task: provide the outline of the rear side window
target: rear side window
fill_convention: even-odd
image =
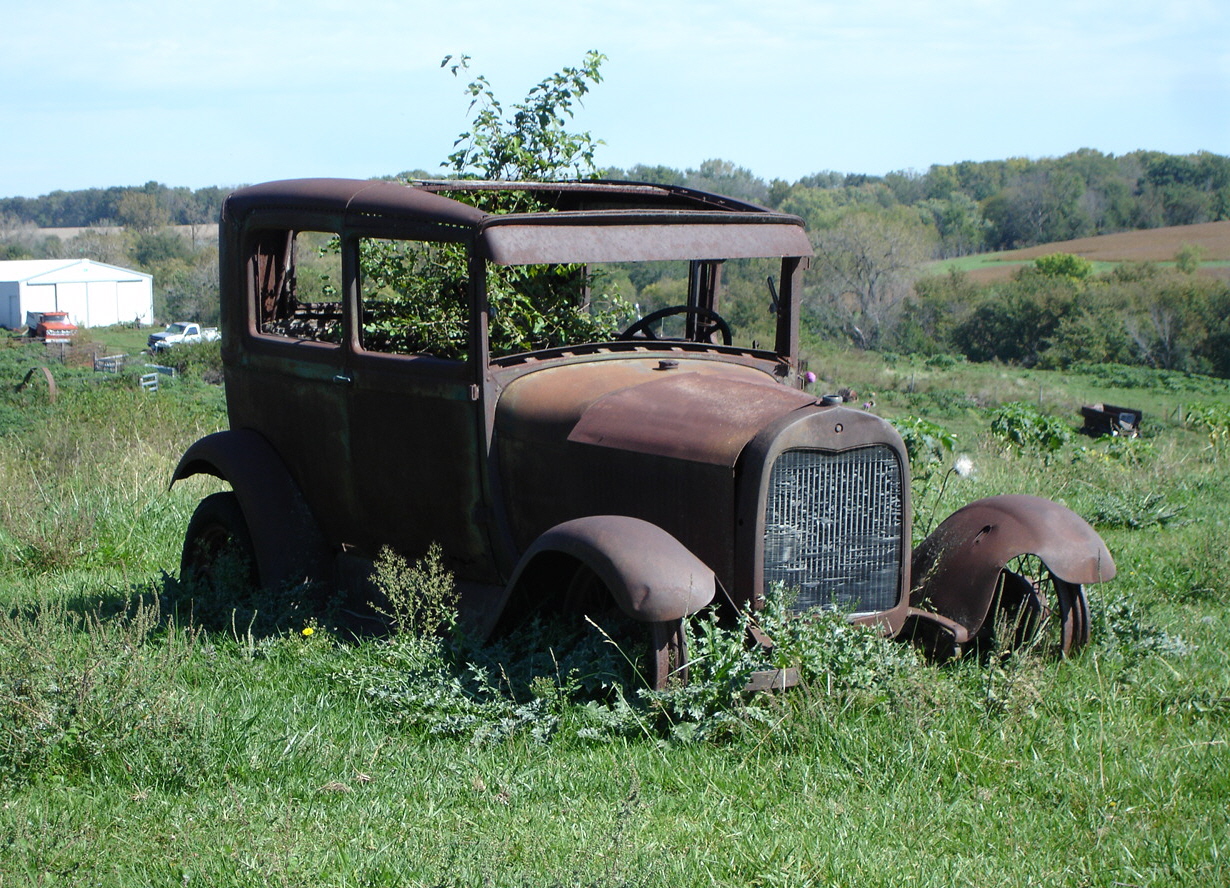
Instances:
[[[261,333],[295,340],[339,343],[343,340],[342,257],[337,236],[325,232],[275,230],[261,233],[253,243],[250,264],[258,321],[258,329]]]

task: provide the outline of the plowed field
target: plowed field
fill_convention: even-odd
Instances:
[[[971,280],[981,283],[1007,279],[1016,268],[1040,256],[1059,252],[1075,254],[1097,263],[1113,263],[1146,261],[1169,263],[1184,246],[1190,244],[1199,246],[1203,252],[1200,273],[1230,280],[1230,220],[1192,225],[1133,231],[1041,245],[1019,250],[966,258],[956,263],[947,262],[938,264],[942,269],[954,264],[968,272]]]

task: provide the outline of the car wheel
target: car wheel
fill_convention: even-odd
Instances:
[[[688,680],[687,651],[683,619],[649,624],[650,636],[648,681],[655,690],[662,690],[675,685],[686,684]]]
[[[1002,572],[993,615],[992,635],[998,646],[1013,649],[1033,648],[1043,653],[1065,657],[1074,654],[1088,642],[1090,618],[1087,598],[1081,585],[1065,581],[1054,575],[1037,555],[1022,555],[1012,560]]]
[[[208,496],[199,503],[188,525],[181,557],[180,582],[203,583],[216,592],[228,587],[238,590],[254,588],[259,583],[254,549],[249,530],[237,497],[233,492],[220,492]]]
[[[662,690],[673,685],[684,684],[688,681],[686,639],[682,620],[646,623],[633,620],[618,610],[609,591],[594,571],[585,565],[580,565],[567,587],[564,600],[564,612],[587,615],[595,626],[613,621],[623,624],[619,634],[638,642],[638,647],[648,642],[644,659],[638,659],[634,664],[648,685],[655,690]]]

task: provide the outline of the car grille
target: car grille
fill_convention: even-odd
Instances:
[[[863,613],[889,609],[897,603],[902,554],[903,474],[896,453],[889,446],[879,445],[838,453],[808,450],[785,451],[772,468],[766,507],[764,549],[764,582],[766,591],[778,583],[797,594],[792,607],[798,612],[816,607],[840,609]]]

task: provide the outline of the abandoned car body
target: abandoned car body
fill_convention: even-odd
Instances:
[[[804,391],[797,361],[801,277],[812,251],[800,219],[730,199],[680,188],[618,182],[520,183],[294,180],[242,188],[224,204],[220,229],[223,353],[230,429],[199,440],[183,456],[172,482],[203,472],[226,479],[233,491],[203,499],[188,528],[181,571],[205,572],[224,545],[237,543],[253,557],[259,582],[268,586],[339,582],[353,564],[368,564],[385,545],[414,558],[438,542],[459,583],[462,615],[480,635],[542,606],[579,614],[614,606],[649,630],[649,680],[661,687],[687,663],[681,620],[705,606],[759,607],[775,587],[793,590],[796,609],[837,608],[896,637],[906,632],[949,654],[989,631],[1004,589],[1035,618],[1060,615],[1064,653],[1088,637],[1083,584],[1111,578],[1115,566],[1097,534],[1067,508],[1034,497],[997,498],[972,505],[942,524],[912,560],[908,456],[901,438],[885,420]],[[583,330],[590,338],[504,335],[536,287],[572,285],[571,306],[590,304],[613,263],[671,262],[687,276],[686,301],[646,315],[619,332]],[[724,263],[771,261],[774,275],[765,292],[775,329],[772,347],[735,343],[720,310]],[[424,278],[436,311],[458,319],[445,336],[434,317],[407,317],[407,282]],[[1040,560],[1039,576],[1018,576],[1008,562],[1029,553]],[[654,331],[664,318],[682,325],[674,339]]]

